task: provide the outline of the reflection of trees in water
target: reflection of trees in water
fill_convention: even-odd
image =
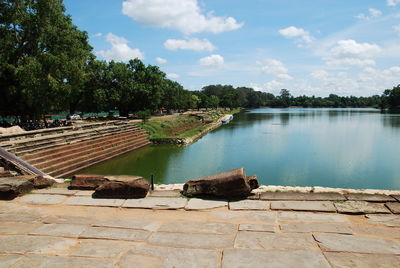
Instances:
[[[400,128],[400,115],[384,115],[383,114],[382,119],[383,126],[388,127],[396,128]]]

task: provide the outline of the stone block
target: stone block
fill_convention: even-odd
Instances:
[[[43,254],[60,254],[68,252],[72,248],[78,244],[78,241],[76,240],[69,239],[57,237],[33,236],[17,235],[19,236],[0,236],[0,253],[7,253],[24,254],[28,253]]]
[[[290,224],[280,225],[280,229],[285,232],[298,233],[308,233],[312,232],[329,233],[348,234],[352,234],[352,230],[349,225],[340,224],[336,223],[337,224],[327,223],[309,223],[305,224],[303,223],[300,223],[296,224]]]
[[[141,230],[125,229],[118,228],[100,227],[89,227],[82,233],[79,238],[90,239],[105,239],[116,240],[139,241],[145,241],[150,234],[150,232],[145,231]]]
[[[208,249],[215,248],[220,248],[233,247],[234,235],[224,235],[202,234],[173,233],[165,232],[158,232],[151,235],[148,241],[151,244],[159,246],[179,247],[194,248],[204,248]]]
[[[271,204],[271,209],[276,210],[284,210],[303,211],[307,211],[328,212],[336,212],[336,208],[334,206],[332,202],[328,201],[272,201]]]
[[[314,237],[319,244],[321,249],[324,251],[341,252],[353,252],[357,253],[380,254],[400,254],[400,242],[391,240],[381,239],[376,238],[360,237],[351,235],[331,234],[314,234]]]
[[[222,212],[217,210],[215,211],[211,211],[211,214],[213,218],[226,221],[228,220],[231,221],[235,221],[239,223],[255,223],[270,224],[272,225],[276,223],[276,218],[277,214],[276,212],[264,211],[236,211],[228,210],[221,213]]]
[[[150,198],[140,199],[134,199],[126,200],[122,206],[122,207],[127,208],[137,208],[158,209],[180,209],[184,208],[187,202],[188,201],[184,198],[172,198],[152,197],[148,197]]]
[[[252,189],[243,168],[233,170],[229,171],[215,174],[209,176],[191,180],[185,183],[183,187],[183,194],[187,196],[198,196],[202,197],[206,196],[229,199],[234,199],[249,196]],[[254,178],[252,180],[252,184],[255,185]]]
[[[373,236],[381,238],[389,238],[400,239],[400,228],[384,227],[373,225],[354,225],[350,228],[352,228],[354,234],[362,235]]]
[[[352,194],[347,194],[346,196],[348,200],[357,201],[361,201],[380,202],[392,202],[397,200],[388,195],[378,194],[374,194],[356,193],[350,193]]]
[[[91,197],[81,196],[71,196],[73,197],[69,197],[65,203],[67,205],[89,206],[95,206],[114,207],[119,207],[123,204],[125,200],[121,199],[96,199]]]
[[[77,238],[77,237],[88,227],[83,225],[61,224],[45,224],[30,232],[29,234],[34,235],[52,236]]]
[[[335,252],[325,252],[324,254],[328,260],[331,265],[335,268],[346,267],[372,267],[387,268],[400,267],[400,258],[399,256],[380,254],[361,254],[357,253]]]
[[[283,268],[287,267],[306,268],[312,267],[315,268],[329,268],[331,267],[320,251],[306,250],[270,250],[266,251],[262,250],[246,249],[225,249],[223,255],[222,264],[222,268],[231,268],[254,267],[279,267]]]
[[[311,193],[289,192],[265,192],[260,194],[260,199],[263,200],[282,200],[303,201],[329,201],[342,200],[346,200],[345,196],[341,194],[337,193]]]
[[[311,234],[293,233],[276,233],[240,231],[237,236],[235,242],[235,248],[256,249],[272,250],[279,249],[277,250],[311,249],[317,249],[317,244],[314,240]]]
[[[41,223],[29,222],[0,222],[0,234],[3,235],[21,235],[26,234],[36,229],[42,225]]]
[[[0,268],[8,268],[12,266],[14,264],[20,259],[23,257],[19,255],[0,255]]]
[[[203,199],[193,198],[194,199],[190,199],[185,207],[186,210],[205,210],[223,207],[229,206],[227,201],[215,200],[207,200]]]
[[[191,233],[216,234],[216,235],[223,234],[229,235],[230,234],[235,234],[237,231],[237,225],[229,223],[205,222],[190,222],[184,221],[186,222],[167,222],[162,225],[159,231],[166,232],[187,233]]]
[[[38,194],[30,194],[22,197],[17,200],[20,202],[38,205],[54,205],[63,203],[66,199],[66,196],[62,195],[56,195]]]
[[[7,178],[0,178],[0,199],[3,200],[11,200],[18,196],[22,195],[27,193],[33,189],[33,185],[30,181],[23,179],[9,178],[5,177]]]
[[[51,215],[53,216],[47,216],[42,219],[42,222],[46,224],[68,224],[77,225],[75,224],[82,225],[89,225],[96,221],[94,218],[85,217],[75,216],[69,216],[65,215],[57,216]]]
[[[301,212],[279,212],[278,215],[278,220],[282,222],[298,222],[303,223],[316,222],[320,222],[325,223],[323,222],[344,223],[349,223],[348,219],[345,215],[335,214],[310,213]]]
[[[181,194],[179,190],[156,190],[154,191],[150,191],[149,194],[150,197],[181,197]]]
[[[382,204],[366,202],[367,201],[345,201],[347,202],[339,203],[334,203],[335,207],[336,207],[338,212],[341,213],[355,214],[380,213],[386,214],[391,212]]]
[[[36,221],[40,219],[40,216],[35,214],[19,213],[18,213],[14,211],[13,212],[7,213],[0,213],[0,222],[31,222]]]
[[[275,226],[271,225],[257,224],[240,224],[239,227],[239,231],[248,231],[265,232],[270,232],[274,233],[275,231]]]
[[[396,202],[389,202],[391,203],[387,203],[385,204],[387,208],[389,208],[390,211],[394,214],[400,214],[400,203]]]
[[[105,182],[96,188],[93,197],[98,198],[111,198],[124,199],[128,199],[145,198],[150,188],[149,182],[143,178],[136,178],[131,180],[123,181],[112,180],[112,181]]]
[[[398,215],[366,215],[366,216],[370,222],[370,223],[375,224],[381,224],[390,227],[400,227],[400,216]]]
[[[118,219],[106,219],[104,220],[99,220],[92,224],[92,226],[99,227],[109,227],[120,228],[131,229],[140,230],[151,231],[153,232],[158,230],[161,224],[160,222],[154,222],[138,220]]]
[[[68,255],[72,256],[83,257],[106,258],[116,258],[125,252],[129,251],[134,245],[132,242],[124,241],[101,240],[97,239],[93,240],[89,239],[80,240],[79,245]]]
[[[120,259],[119,267],[124,268],[139,267],[137,268],[148,267],[166,267],[185,268],[190,267],[197,268],[220,267],[221,253],[216,250],[202,249],[182,248],[164,247],[141,244],[142,245],[134,245],[132,250],[131,250]],[[134,266],[136,262],[138,265]]]
[[[110,180],[106,179],[104,175],[98,175],[92,174],[94,175],[86,174],[79,174],[73,176],[69,186],[68,188],[72,190],[95,190],[97,187],[106,182]]]
[[[239,201],[233,201],[229,202],[229,209],[232,210],[269,210],[270,208],[270,203],[269,201],[257,200],[243,200]]]
[[[36,267],[45,268],[55,268],[53,267],[62,268],[85,268],[89,267],[104,268],[110,268],[114,267],[114,261],[110,260],[105,260],[89,258],[78,258],[58,256],[40,256],[30,255],[19,259],[15,266],[15,267],[24,268]]]
[[[66,188],[46,188],[48,189],[44,189],[34,190],[33,193],[38,194],[49,194],[66,195],[68,196],[76,194],[79,191],[75,190],[70,190]]]

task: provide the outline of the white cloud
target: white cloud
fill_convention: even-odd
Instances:
[[[222,66],[224,63],[224,59],[221,55],[215,54],[211,55],[206,57],[204,57],[199,60],[199,64],[203,66]]]
[[[106,41],[111,44],[111,49],[107,50],[101,50],[96,52],[97,55],[103,58],[108,61],[114,60],[117,61],[127,61],[136,58],[140,59],[144,59],[144,55],[143,54],[139,49],[129,47],[128,43],[130,43],[125,38],[117,36],[111,33],[110,33],[106,35]]]
[[[297,44],[301,47],[304,45],[308,45],[312,43],[314,39],[310,34],[310,33],[301,28],[298,28],[294,26],[291,26],[284,29],[279,30],[279,33],[286,38],[290,39],[294,39]]]
[[[266,59],[262,62],[258,62],[259,65],[261,65],[261,71],[266,74],[271,74],[277,77],[277,79],[282,80],[292,80],[293,78],[288,74],[288,70],[283,63],[278,60],[274,59]]]
[[[328,72],[327,72],[324,70],[317,70],[319,71],[315,71],[310,74],[311,77],[315,79],[321,80],[325,80],[328,76]]]
[[[236,30],[242,27],[244,23],[239,23],[232,17],[222,17],[214,16],[212,12],[203,13],[204,11],[199,7],[198,0],[125,0],[123,4],[122,12],[136,21],[144,25],[148,26],[172,29],[178,30],[185,34],[189,34],[203,32],[219,33],[223,32]]]
[[[264,87],[266,91],[271,91],[276,92],[284,86],[284,83],[281,82],[276,80],[272,80],[272,81],[265,83]]]
[[[173,73],[168,73],[166,76],[171,79],[179,79],[180,77],[180,75]]]
[[[167,60],[163,58],[159,57],[158,57],[155,59],[157,63],[162,64],[168,63],[167,62]]]
[[[201,40],[196,38],[191,38],[186,40],[168,39],[168,40],[164,42],[164,47],[170,50],[176,50],[180,49],[184,50],[203,51],[208,51],[210,52],[216,49],[216,48],[209,40],[205,39]]]
[[[382,50],[379,46],[375,44],[365,43],[359,43],[354,40],[341,40],[336,43],[336,45],[329,50],[329,55],[324,58],[326,62],[327,66],[335,68],[340,68],[348,66],[353,66],[362,67],[371,66],[375,65],[375,61],[372,58],[379,54]]]
[[[395,31],[400,33],[400,24],[398,25],[393,26],[393,28]]]
[[[362,13],[357,15],[356,18],[361,19],[369,20],[380,16],[382,15],[382,12],[380,10],[372,8],[368,8],[369,14],[365,15],[367,14]]]
[[[387,5],[390,6],[394,7],[398,4],[400,3],[400,0],[387,0]]]
[[[99,33],[94,34],[94,37],[101,37],[103,34],[99,32]]]

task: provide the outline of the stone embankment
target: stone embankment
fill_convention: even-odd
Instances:
[[[64,177],[86,167],[147,145],[151,144],[145,131],[134,124],[126,121],[112,121],[101,123],[89,124],[76,127],[66,127],[28,132],[12,135],[0,135],[0,146],[24,160],[28,162],[35,167],[54,177]]]

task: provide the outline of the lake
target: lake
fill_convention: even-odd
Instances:
[[[323,109],[303,108],[275,109],[261,108],[245,111],[236,115],[231,122],[208,134],[192,145],[185,147],[173,145],[153,145],[134,151],[84,170],[78,173],[113,174],[126,174],[139,175],[149,178],[152,173],[157,183],[183,183],[190,179],[236,168],[244,167],[248,175],[256,174],[261,184],[270,185],[301,186],[319,186],[362,189],[367,188],[400,190],[400,114],[385,114],[375,109]]]

